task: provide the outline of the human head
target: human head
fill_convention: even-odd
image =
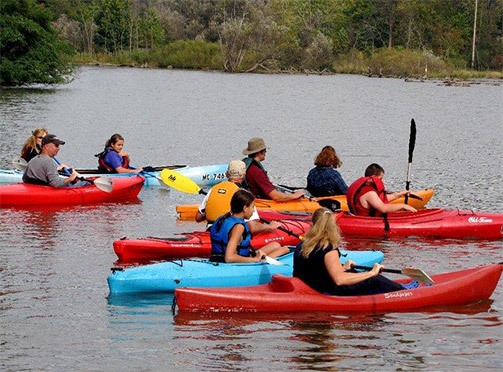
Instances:
[[[317,247],[323,249],[331,245],[335,248],[339,245],[341,239],[340,230],[336,223],[334,214],[329,209],[321,207],[321,208],[316,209],[312,216],[312,226],[305,235],[304,241],[302,244],[302,255],[306,257]]]
[[[117,152],[120,152],[122,149],[124,145],[124,139],[120,134],[116,133],[117,134],[112,135],[110,139],[106,142],[105,147],[110,147]]]
[[[59,145],[64,145],[65,143],[65,142],[59,139],[56,135],[52,134],[47,134],[42,138],[41,143],[42,147],[48,144],[53,144],[57,147],[59,147]]]
[[[28,140],[30,144],[34,147],[37,145],[41,146],[42,140],[42,138],[48,134],[48,130],[46,128],[42,127],[38,127],[32,131],[32,135]]]
[[[59,146],[65,144],[65,142],[59,139],[56,135],[52,134],[48,134],[42,138],[42,149],[41,153],[46,155],[50,157],[53,157],[57,155],[59,151]]]
[[[250,157],[254,157],[257,153],[262,152],[266,153],[265,152],[267,148],[263,139],[262,138],[254,137],[254,138],[249,139],[247,148],[242,151],[243,155],[247,155]]]
[[[245,211],[245,208],[250,208],[254,202],[255,198],[249,191],[243,189],[239,189],[239,190],[235,192],[231,199],[230,205],[232,214],[240,213]]]
[[[341,166],[342,162],[338,157],[335,150],[332,146],[326,145],[320,152],[315,159],[314,163],[316,166],[325,167],[332,167],[337,168]]]
[[[228,167],[226,173],[227,178],[231,181],[238,181],[238,184],[242,182],[246,174],[246,165],[243,161],[239,160],[232,160],[228,165]]]
[[[385,171],[384,173],[384,169],[379,165],[375,163],[372,163],[366,168],[365,173],[365,177],[366,177],[374,176],[383,178]]]

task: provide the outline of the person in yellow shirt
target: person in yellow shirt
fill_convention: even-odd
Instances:
[[[246,166],[244,162],[240,160],[234,160],[229,163],[226,173],[228,180],[219,183],[210,190],[198,208],[195,218],[197,222],[207,221],[210,225],[220,216],[230,211],[230,202],[234,193],[238,190],[246,175]],[[261,221],[255,208],[252,216],[246,221],[252,234],[256,234],[262,232],[273,231],[281,225],[278,221],[273,221],[268,224]]]

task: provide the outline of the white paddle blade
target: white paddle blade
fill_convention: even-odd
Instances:
[[[275,265],[285,265],[282,262],[275,259],[269,256],[265,256],[265,259],[268,264]]]
[[[16,169],[24,172],[26,169],[28,164],[27,163],[24,159],[18,156],[14,158],[13,157],[12,164]]]
[[[426,273],[423,270],[414,268],[404,268],[402,271],[403,274],[421,283],[428,284],[434,284],[434,282],[432,278]]]
[[[113,189],[113,183],[111,179],[104,177],[97,177],[93,182],[96,186],[99,189],[105,192],[111,193]]]
[[[198,184],[188,177],[182,174],[167,168],[161,171],[160,176],[160,180],[166,185],[179,191],[186,193],[196,194],[200,194],[201,190]]]

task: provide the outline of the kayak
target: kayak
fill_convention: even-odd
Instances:
[[[165,168],[169,169],[173,169],[180,173],[185,175],[202,187],[208,188],[226,179],[225,175],[227,168],[227,164],[220,164],[218,165],[211,165],[192,167],[188,167],[185,165],[168,165],[160,167],[155,167],[155,171],[149,172],[142,172],[141,175],[145,178],[144,187],[159,187],[164,185],[159,180],[160,171]],[[102,177],[125,178],[135,177],[137,174],[125,173],[120,174],[101,172],[97,169],[76,169],[77,172],[88,177]],[[0,183],[7,183],[9,184],[22,182],[22,178],[23,172],[18,170],[0,170]]]
[[[503,213],[490,213],[467,210],[434,208],[435,209],[423,209],[416,212],[402,212],[390,213],[388,217],[389,231],[385,226],[385,219],[381,217],[371,217],[357,216],[347,213],[341,213],[336,220],[343,235],[355,235],[377,237],[414,236],[427,237],[437,237],[459,239],[478,239],[497,240],[503,238]]]
[[[329,207],[331,209],[341,209],[344,211],[348,211],[347,203],[345,195],[312,198],[307,198],[284,202],[276,202],[272,200],[260,199],[255,199],[255,204],[258,211],[263,210],[271,210],[293,212],[307,212],[312,213],[321,206]],[[408,198],[408,204],[418,209],[424,208],[434,194],[434,190],[430,189],[417,190],[412,193],[422,199]],[[186,221],[190,220],[194,220],[197,210],[198,205],[192,204],[190,205],[179,205],[175,208],[180,220]],[[390,203],[404,203],[404,198],[398,198]]]
[[[413,212],[402,211],[388,214],[388,230],[383,217],[376,217],[356,216],[346,212],[336,213],[335,217],[342,234],[348,236],[383,237],[388,238],[410,236],[461,239],[473,239],[498,240],[503,238],[503,213],[491,213],[468,210],[434,208],[432,209],[424,209]],[[267,211],[259,211],[260,218],[270,219],[295,219],[295,213],[271,213]],[[306,214],[298,214],[296,218],[300,221],[307,221],[312,218]]]
[[[293,268],[293,251],[276,259],[284,265],[272,265],[265,262],[249,263],[219,263],[211,262],[207,259],[189,259],[170,261],[141,266],[126,268],[112,268],[112,273],[107,278],[110,294],[125,293],[156,292],[173,292],[176,288],[187,287],[216,287],[247,286],[268,283],[274,274],[281,274],[287,276],[292,276]],[[351,259],[359,265],[371,266],[376,262],[381,263],[384,257],[383,253],[379,251],[345,251],[341,250],[341,254],[348,254],[341,257],[341,263]]]
[[[237,288],[190,288],[176,289],[174,297],[175,308],[180,312],[265,312],[269,313],[288,312],[328,312],[332,313],[365,312],[375,313],[384,312],[398,312],[413,311],[430,307],[439,307],[449,305],[458,305],[488,299],[492,294],[500,278],[503,266],[499,263],[431,276],[435,283],[431,285],[422,284],[417,288],[375,295],[359,296],[335,296],[325,295],[313,290],[298,278],[287,277],[282,275],[274,275],[271,281],[267,284]],[[403,284],[411,279],[402,279],[395,282]]]
[[[110,178],[112,183],[111,192],[106,192],[101,190],[93,183],[80,187],[66,187],[56,188],[49,186],[20,183],[0,186],[0,207],[19,207],[65,205],[75,205],[90,204],[104,202],[119,202],[129,200],[136,199],[143,185],[144,178],[140,176],[120,178]]]
[[[152,237],[133,239],[122,238],[113,242],[113,248],[119,259],[119,263],[125,263],[193,257],[209,257],[211,252],[211,244],[209,231],[197,231],[190,233],[183,233],[179,234],[175,237],[161,238]],[[260,248],[271,242],[277,242],[284,246],[296,245],[300,242],[299,235],[303,235],[310,227],[310,223],[305,221],[280,221],[283,230],[277,229],[274,231],[261,233],[254,236],[251,241],[251,246],[256,249]],[[283,231],[288,229],[290,233]]]

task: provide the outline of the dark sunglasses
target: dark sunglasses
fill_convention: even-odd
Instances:
[[[41,136],[37,137],[37,139],[43,139],[44,137],[45,136]]]

